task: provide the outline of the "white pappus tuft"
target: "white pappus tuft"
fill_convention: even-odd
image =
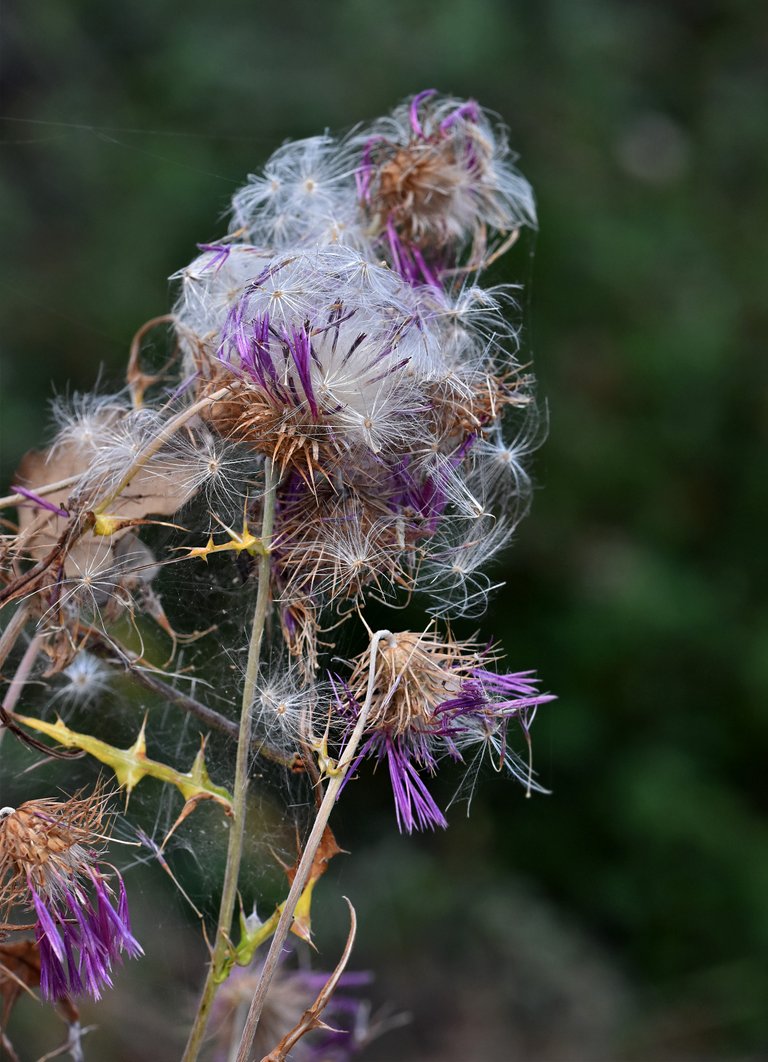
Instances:
[[[300,739],[306,740],[312,729],[312,718],[322,698],[327,702],[328,694],[323,685],[310,682],[294,661],[281,661],[263,672],[256,686],[252,711],[253,726],[255,737],[274,750],[288,754],[295,750]]]
[[[327,134],[286,143],[272,155],[264,168],[263,175],[250,174],[246,184],[233,196],[231,230],[234,236],[243,232],[247,239],[263,245],[276,252],[304,244],[320,245],[347,241],[357,226],[354,177],[357,155],[346,145]]]
[[[54,692],[53,699],[72,706],[91,705],[109,690],[111,674],[109,668],[93,654],[82,650],[61,673],[65,681]]]
[[[506,546],[514,530],[505,520],[485,514],[474,520],[457,519],[445,521],[430,547],[419,573],[417,589],[429,595],[431,603],[428,612],[439,617],[479,616],[485,611],[489,594],[504,584],[492,582],[484,570],[498,552]]]

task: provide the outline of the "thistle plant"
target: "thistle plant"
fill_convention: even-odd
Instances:
[[[182,795],[175,822],[160,845],[120,815],[125,840],[152,848],[162,866],[169,836],[188,827],[200,803],[211,802],[228,823],[228,843],[217,923],[206,928],[211,957],[183,1058],[352,1058],[370,1038],[359,1024],[333,1035],[333,989],[360,981],[344,968],[355,934],[333,976],[291,972],[282,959],[288,932],[309,939],[312,891],[338,847],[328,824],[337,800],[349,801],[379,764],[391,780],[396,826],[404,832],[448,827],[447,811],[432,793],[431,779],[445,763],[461,789],[486,760],[531,791],[540,789],[530,758],[530,730],[538,707],[549,700],[531,670],[508,670],[499,647],[479,633],[459,640],[449,625],[454,617],[481,616],[494,585],[486,571],[527,510],[530,481],[523,463],[536,435],[532,375],[519,359],[513,286],[482,286],[483,273],[536,218],[531,186],[517,171],[503,131],[479,105],[427,91],[340,139],[327,135],[286,144],[233,197],[230,229],[175,274],[178,295],[172,312],[143,326],[130,350],[125,387],[114,394],[78,394],[54,404],[55,434],[48,448],[26,455],[6,498],[0,561],[0,600],[8,616],[0,642],[3,728],[36,753],[62,760],[85,754],[115,779],[111,797],[103,780],[64,799],[41,794],[0,811],[0,890],[4,937],[31,939],[37,951],[41,994],[52,1001],[111,988],[119,959],[142,955],[129,923],[126,886],[106,857],[120,790],[127,796],[147,777]],[[308,780],[312,823],[290,872],[287,898],[266,921],[244,912],[253,899],[241,870],[259,764]],[[104,724],[126,682],[196,722],[203,741],[188,769],[146,751],[153,722],[136,724],[137,737],[125,748],[106,738]],[[209,704],[205,691],[221,684],[223,655],[237,662],[238,690]],[[206,743],[235,740],[234,764],[211,775]],[[171,356],[163,366],[147,367],[146,355],[161,328],[171,337]],[[169,609],[174,578],[186,579],[183,611]],[[397,618],[406,604],[424,616],[403,629]],[[389,609],[388,629],[373,631],[368,616]],[[46,691],[45,706],[34,702],[30,680]]]

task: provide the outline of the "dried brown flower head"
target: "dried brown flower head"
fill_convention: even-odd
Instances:
[[[77,794],[64,802],[49,797],[28,801],[16,808],[8,807],[0,808],[0,911],[7,913],[9,908],[27,895],[30,884],[40,894],[54,899],[68,889],[83,870],[93,865],[106,839],[106,805],[110,795],[100,786],[88,796]]]
[[[368,724],[370,729],[385,729],[392,735],[404,734],[415,725],[430,728],[436,707],[459,691],[462,681],[481,659],[472,642],[457,642],[450,639],[445,640],[429,634],[406,631],[385,637],[379,642],[376,663],[374,696]],[[367,651],[357,659],[349,683],[350,688],[356,699],[362,699],[367,684],[369,657]]]

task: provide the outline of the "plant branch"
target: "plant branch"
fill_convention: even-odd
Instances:
[[[194,717],[211,729],[219,731],[233,737],[238,737],[240,730],[238,722],[230,719],[190,695],[176,689],[164,681],[150,669],[138,666],[138,661],[121,647],[117,659],[131,678],[148,690],[155,693],[181,710]],[[252,740],[253,751],[267,759],[288,767],[293,767],[296,763],[296,757],[288,757],[264,743],[262,738]]]
[[[33,636],[26,649],[17,668],[6,689],[0,709],[0,744],[9,726],[10,720],[22,690],[28,680],[41,649],[45,637],[40,632]]]
[[[339,793],[343,785],[363,734],[370,711],[375,688],[376,660],[379,642],[392,634],[387,630],[380,630],[371,637],[368,683],[365,700],[352,733],[346,744],[335,771],[329,780],[309,837],[306,844],[267,955],[245,1024],[237,1057],[237,1062],[247,1062],[266,997],[277,967],[282,949],[293,921],[297,904],[310,875],[318,848],[322,840],[327,823]]]
[[[9,621],[0,636],[0,669],[2,666],[15,645],[29,618],[29,606],[25,603],[20,605]]]
[[[349,960],[356,934],[357,922],[355,909],[347,897],[343,897],[348,906],[350,915],[350,928],[346,944],[339,962],[310,1007],[306,1009],[296,1025],[285,1035],[277,1046],[267,1055],[262,1058],[261,1062],[286,1062],[290,1051],[303,1037],[316,1028],[325,1027],[320,1016],[330,1001]]]

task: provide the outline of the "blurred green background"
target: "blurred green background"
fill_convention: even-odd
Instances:
[[[194,256],[195,244],[218,236],[231,192],[283,141],[375,117],[423,86],[474,98],[502,115],[539,201],[540,234],[513,249],[493,277],[524,282],[524,351],[533,358],[551,429],[533,464],[536,486],[532,514],[521,526],[484,631],[500,635],[513,667],[535,668],[559,700],[540,712],[534,731],[535,762],[552,795],[528,800],[511,781],[481,778],[469,821],[457,805],[444,836],[399,838],[383,779],[357,792],[338,820],[339,839],[354,855],[338,859],[320,898],[322,962],[334,964],[342,929],[338,892],[347,892],[362,915],[355,962],[378,971],[375,1000],[413,1011],[413,1023],[371,1048],[370,1059],[431,1062],[768,1058],[768,710],[768,608],[764,594],[768,380],[761,346],[768,322],[764,249],[768,224],[768,21],[764,5],[736,0],[669,0],[662,2],[451,0],[340,0],[336,3],[136,0],[133,4],[37,1],[3,9],[0,203],[2,327],[0,465],[7,484],[22,453],[46,435],[50,394],[118,378],[135,328],[170,305],[167,276]],[[141,907],[148,927],[163,910],[163,947],[154,964],[134,965],[104,1008],[85,1011],[116,1039],[87,1058],[175,1059],[186,1018],[180,984],[192,1000],[203,955],[191,921],[150,878]],[[157,994],[177,1001],[171,1019]]]

